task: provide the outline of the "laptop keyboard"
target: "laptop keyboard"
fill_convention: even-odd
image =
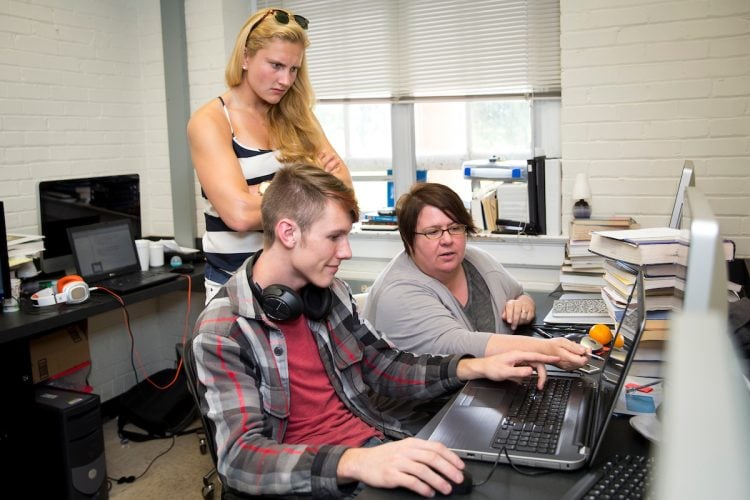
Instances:
[[[158,270],[148,270],[116,277],[110,278],[97,282],[97,285],[116,290],[123,290],[136,289],[140,287],[144,287],[156,282],[165,281],[171,279],[174,275]]]
[[[509,451],[513,450],[546,454],[555,454],[573,379],[561,378],[548,380],[543,391],[538,391],[536,387],[537,378],[529,378],[518,386],[507,414],[496,430],[491,446],[497,449],[505,448]]]
[[[589,500],[609,498],[626,499],[644,499],[649,498],[648,493],[652,477],[654,458],[640,455],[614,455],[600,466],[592,470],[579,480],[564,496],[564,500],[577,500],[582,499]]]

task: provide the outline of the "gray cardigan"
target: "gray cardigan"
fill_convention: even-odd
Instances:
[[[475,332],[465,315],[460,304],[442,283],[422,272],[404,250],[394,257],[369,290],[364,313],[365,318],[392,343],[400,349],[417,353],[447,354],[466,353],[483,357],[491,333],[513,333],[501,317],[505,302],[524,294],[521,285],[488,252],[467,245],[465,259],[476,267],[488,286],[492,300],[492,313],[495,319],[496,332]]]

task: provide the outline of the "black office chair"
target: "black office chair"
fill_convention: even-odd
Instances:
[[[253,498],[258,498],[249,495],[236,492],[225,486],[221,481],[216,469],[217,459],[216,444],[214,439],[215,431],[213,424],[204,413],[206,406],[202,401],[199,389],[197,371],[194,354],[192,348],[192,337],[185,342],[183,353],[183,362],[188,385],[190,391],[193,396],[198,407],[204,432],[204,436],[201,442],[201,451],[205,452],[206,448],[210,452],[214,468],[203,476],[202,496],[206,500],[212,500],[216,490],[215,483],[218,482],[221,492],[221,500],[239,500]]]
[[[199,410],[200,417],[203,428],[203,433],[200,439],[200,447],[201,453],[210,452],[214,467],[207,473],[203,477],[202,497],[206,500],[210,500],[214,499],[215,487],[214,481],[219,479],[216,468],[217,459],[214,439],[213,426],[209,419],[206,418],[202,407],[198,389],[198,383],[197,370],[194,355],[192,349],[192,338],[188,338],[182,350],[183,368],[185,372],[189,390],[192,395]]]

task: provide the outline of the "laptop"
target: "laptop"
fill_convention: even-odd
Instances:
[[[598,368],[593,373],[548,371],[548,379],[543,391],[536,392],[534,378],[526,382],[532,394],[531,400],[519,401],[516,394],[524,385],[510,381],[494,382],[487,380],[476,380],[468,382],[453,400],[449,408],[435,416],[418,436],[441,442],[465,459],[508,463],[559,470],[575,470],[592,463],[602,443],[605,432],[643,332],[645,314],[642,276],[639,272],[636,304],[628,303],[622,322],[630,325],[633,336],[625,341],[623,348],[604,351],[601,359],[590,362]],[[540,411],[531,421],[523,421],[524,412],[533,414],[535,407],[552,399],[551,409],[544,414]],[[558,396],[550,393],[555,386],[562,395]],[[558,414],[557,421],[543,420]]]
[[[157,270],[141,271],[134,240],[129,221],[124,219],[88,225],[71,227],[67,229],[70,244],[77,272],[90,286],[104,287],[118,294],[123,294],[177,279],[177,275],[166,270]]]

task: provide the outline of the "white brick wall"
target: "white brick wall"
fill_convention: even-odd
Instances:
[[[720,218],[723,235],[737,241],[737,255],[750,258],[750,3],[746,0],[693,1],[619,0],[561,0],[561,21],[563,198],[564,228],[570,218],[572,184],[577,172],[588,172],[593,196],[594,215],[631,214],[644,226],[667,225],[682,161],[691,158],[696,164],[696,184],[706,192],[713,209]]]
[[[135,2],[70,0],[38,2],[18,1],[0,3],[0,169],[0,196],[5,200],[9,230],[38,233],[37,185],[40,180],[135,172],[142,175],[144,234],[172,234],[171,202],[168,183],[168,167],[159,2],[140,0]]]

